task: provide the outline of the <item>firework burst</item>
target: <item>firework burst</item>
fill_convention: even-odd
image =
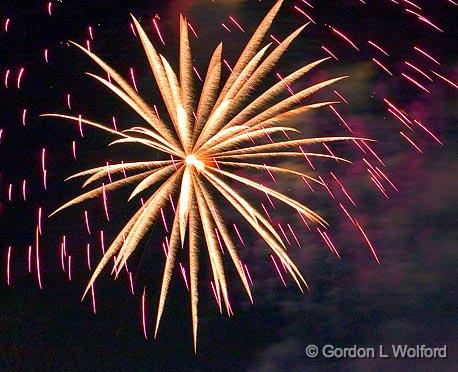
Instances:
[[[260,94],[253,94],[305,26],[300,27],[274,48],[270,45],[260,46],[282,3],[278,1],[253,34],[225,83],[221,84],[222,44],[218,45],[212,55],[199,99],[193,93],[193,71],[187,19],[180,17],[179,74],[175,73],[167,60],[158,54],[138,21],[133,17],[135,30],[140,39],[168,113],[168,120],[159,117],[137,92],[136,85],[132,86],[102,60],[86,48],[75,44],[108,74],[108,79],[92,74],[88,74],[108,88],[143,118],[146,126],[137,126],[121,131],[81,117],[55,114],[46,115],[92,126],[118,137],[112,144],[134,144],[147,147],[162,153],[164,160],[136,162],[104,165],[75,174],[69,178],[89,176],[83,186],[102,181],[108,173],[110,181],[69,201],[52,214],[95,197],[103,197],[106,208],[106,193],[127,186],[135,185],[129,200],[143,193],[149,193],[148,197],[118,234],[93,272],[84,295],[93,288],[94,281],[114,256],[113,272],[117,275],[155,223],[161,220],[162,209],[169,200],[175,200],[176,210],[166,248],[166,259],[158,308],[155,333],[157,333],[172,275],[180,249],[187,245],[189,258],[189,280],[194,348],[196,348],[198,320],[198,300],[199,236],[203,236],[208,253],[216,297],[221,311],[223,301],[228,314],[232,313],[220,246],[224,244],[248,295],[252,299],[248,277],[239,258],[235,244],[214,199],[214,195],[221,195],[264,240],[301,289],[308,284],[288,255],[282,238],[272,225],[254,205],[230,184],[237,183],[263,192],[270,198],[277,199],[299,212],[301,216],[319,225],[327,225],[322,217],[296,200],[249,178],[234,173],[234,169],[240,168],[266,171],[270,174],[292,174],[323,185],[323,181],[293,169],[266,165],[265,160],[279,158],[319,157],[346,160],[335,156],[313,152],[304,152],[303,147],[314,144],[353,139],[349,137],[297,138],[300,130],[284,124],[286,118],[335,103],[323,102],[304,105],[304,100],[315,92],[344,78],[340,77],[324,81],[281,99],[285,89],[327,58],[306,65],[293,72]],[[285,134],[287,139],[264,143],[261,139],[270,138],[276,134]],[[112,181],[111,176],[123,174],[124,178]]]

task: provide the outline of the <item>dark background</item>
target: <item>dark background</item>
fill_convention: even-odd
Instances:
[[[318,1],[313,12],[300,2],[286,1],[273,26],[272,33],[282,39],[306,19],[292,9],[295,4],[313,15],[320,25],[307,27],[277,67],[284,77],[290,71],[323,56],[320,46],[324,44],[339,55],[341,62],[331,61],[299,82],[297,88],[341,73],[352,77],[338,86],[351,104],[338,108],[359,134],[379,140],[374,146],[383,157],[387,171],[400,190],[387,200],[370,185],[355,149],[335,147],[343,155],[353,156],[354,165],[333,168],[359,202],[355,213],[377,248],[383,265],[377,266],[362,239],[323,191],[311,195],[299,181],[290,179],[282,186],[326,217],[343,258],[338,261],[315,234],[308,233],[292,214],[278,212],[278,217],[297,226],[302,248],[289,251],[312,289],[302,295],[290,280],[285,289],[273,268],[265,245],[246,227],[243,232],[251,244],[240,251],[250,268],[254,283],[254,305],[250,304],[234,274],[230,286],[235,316],[230,318],[219,315],[208,284],[210,275],[204,263],[201,270],[200,311],[198,354],[193,354],[188,292],[176,271],[157,340],[151,340],[163,263],[160,245],[163,229],[157,226],[132,261],[136,287],[136,296],[130,295],[125,275],[115,283],[104,273],[97,284],[97,314],[93,316],[90,301],[79,302],[88,277],[84,249],[88,241],[99,251],[97,231],[104,228],[108,243],[136,205],[124,206],[126,193],[115,194],[109,208],[115,222],[107,224],[99,201],[90,202],[46,221],[41,241],[43,290],[38,289],[35,276],[27,273],[27,246],[33,243],[37,209],[40,205],[46,215],[79,192],[79,182],[63,183],[64,178],[84,168],[125,159],[126,150],[105,147],[111,139],[96,130],[87,129],[81,141],[77,128],[65,122],[40,118],[39,113],[66,112],[66,94],[72,93],[72,111],[108,124],[115,114],[121,127],[140,120],[115,98],[84,75],[84,71],[101,72],[75,48],[67,46],[67,39],[83,43],[88,37],[87,26],[94,28],[93,50],[126,76],[133,65],[141,94],[162,107],[139,43],[129,30],[129,12],[140,18],[157,49],[176,67],[178,13],[188,15],[200,38],[191,37],[196,67],[203,76],[209,56],[220,39],[224,41],[224,57],[233,64],[253,29],[274,2],[270,1],[73,1],[53,2],[53,16],[47,15],[47,2],[2,2],[0,12],[1,21],[11,18],[8,32],[0,32],[0,73],[11,68],[10,89],[0,88],[0,128],[4,129],[0,143],[0,209],[2,276],[0,294],[0,368],[6,370],[143,370],[372,370],[377,369],[454,370],[457,360],[457,235],[456,90],[438,79],[428,86],[432,94],[425,94],[399,77],[405,59],[457,80],[455,6],[446,1],[418,1],[425,13],[446,31],[443,35],[409,17],[402,6],[385,1],[364,5],[357,1]],[[448,346],[447,360],[345,360],[308,359],[304,353],[307,344],[374,347],[395,344]],[[425,153],[419,154],[399,136],[400,124],[386,115],[382,97],[390,97],[427,124],[446,143],[443,147],[417,132],[415,140]],[[303,132],[307,135],[345,134],[334,116],[325,110],[304,117]],[[392,55],[384,60],[397,77],[390,78],[369,62],[371,57],[385,58],[366,45],[367,38],[381,43]],[[74,262],[72,283],[59,268],[59,241],[65,233]],[[140,297],[143,285],[147,286],[149,340],[144,340],[140,319]],[[325,23],[350,34],[362,51],[356,52],[332,34]],[[423,46],[441,60],[442,66],[434,66],[411,49],[413,45]],[[41,188],[41,148],[47,147],[48,191]],[[12,244],[12,287],[6,287],[6,251]],[[128,147],[129,159],[155,159],[158,155]],[[156,13],[167,45],[162,47],[150,22]],[[89,237],[84,228],[83,210],[89,210],[93,232]],[[21,66],[26,68],[20,91],[15,88],[15,78]],[[27,203],[21,200],[20,189],[23,178],[29,184]],[[232,14],[248,32],[240,33],[228,19]],[[78,161],[71,159],[71,141],[78,140]],[[13,202],[7,202],[8,184],[13,183]],[[21,125],[22,109],[28,111],[26,128]],[[44,64],[43,49],[49,48],[49,64]],[[222,21],[232,29],[231,35],[220,26]],[[228,221],[238,221],[227,208]],[[323,97],[334,99],[331,88]]]

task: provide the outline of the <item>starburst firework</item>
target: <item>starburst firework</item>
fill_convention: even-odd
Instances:
[[[302,105],[304,99],[321,89],[344,78],[338,77],[308,87],[284,99],[280,97],[286,88],[328,58],[308,64],[293,72],[254,98],[253,93],[305,26],[298,28],[266,56],[271,44],[261,48],[261,44],[282,3],[278,1],[260,24],[249,41],[222,88],[220,90],[222,44],[218,45],[211,58],[197,105],[192,90],[192,64],[186,19],[180,18],[179,75],[175,73],[167,60],[158,54],[137,20],[133,21],[169,115],[168,120],[163,120],[116,71],[89,50],[76,44],[110,76],[108,80],[96,75],[89,74],[119,97],[144,119],[146,126],[136,126],[124,131],[119,131],[81,117],[58,114],[44,114],[96,127],[119,137],[112,144],[132,143],[151,148],[171,157],[171,160],[149,161],[104,165],[75,174],[69,178],[89,176],[83,186],[102,180],[108,173],[112,175],[124,173],[125,177],[93,189],[69,201],[52,214],[79,203],[125,186],[136,184],[129,200],[143,192],[153,192],[121,230],[95,269],[84,294],[90,290],[99,274],[111,259],[115,257],[114,273],[118,274],[127,260],[160,217],[161,209],[172,195],[176,195],[176,210],[169,239],[155,329],[157,333],[179,248],[188,244],[191,308],[194,345],[196,349],[198,317],[198,261],[199,249],[198,236],[202,235],[206,243],[217,297],[220,309],[223,301],[229,315],[231,310],[221,252],[218,246],[220,237],[227,249],[248,295],[252,299],[249,284],[230,233],[223,220],[213,198],[215,192],[220,194],[264,240],[288,271],[301,290],[307,284],[296,266],[289,257],[282,239],[270,222],[249,201],[227,182],[229,180],[259,190],[293,208],[314,223],[325,225],[324,219],[306,206],[286,195],[245,177],[232,173],[234,168],[266,170],[270,173],[291,174],[322,184],[322,182],[304,173],[284,167],[267,165],[261,160],[277,157],[313,156],[346,160],[330,155],[311,152],[306,154],[300,146],[352,139],[351,137],[335,137],[290,139],[264,144],[255,141],[277,133],[300,133],[296,128],[282,124],[286,118],[334,103],[326,102]],[[125,171],[136,172],[127,177]]]

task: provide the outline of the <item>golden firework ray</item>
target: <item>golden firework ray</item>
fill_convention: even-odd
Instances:
[[[87,119],[60,114],[44,114],[95,127],[118,137],[111,144],[131,143],[151,148],[173,158],[169,160],[126,163],[100,166],[75,174],[69,178],[89,176],[83,187],[103,179],[108,172],[113,175],[128,171],[136,174],[102,185],[71,200],[52,213],[128,185],[135,185],[129,199],[149,190],[154,192],[121,230],[93,272],[83,296],[84,297],[110,259],[116,257],[113,272],[119,273],[126,261],[158,220],[161,209],[171,195],[178,195],[163,276],[155,332],[157,333],[179,248],[188,243],[189,257],[191,309],[194,347],[197,348],[198,300],[199,235],[207,247],[217,300],[221,310],[222,298],[228,314],[232,314],[223,262],[218,243],[219,235],[226,247],[250,300],[252,296],[249,285],[230,232],[227,228],[212,194],[220,194],[263,239],[290,274],[300,288],[307,284],[298,269],[289,257],[282,239],[271,224],[248,199],[235,190],[227,181],[234,182],[259,190],[295,209],[311,221],[323,225],[327,224],[322,217],[296,200],[246,177],[234,174],[231,170],[235,168],[263,170],[280,174],[288,174],[307,178],[315,182],[322,182],[306,174],[292,169],[276,166],[268,166],[259,161],[281,157],[315,156],[346,161],[340,158],[323,154],[292,151],[302,145],[353,139],[349,137],[306,138],[256,144],[255,140],[281,132],[299,133],[298,129],[283,124],[286,118],[334,103],[326,102],[302,105],[301,101],[317,91],[344,78],[338,77],[310,86],[287,98],[280,98],[287,86],[327,59],[322,59],[300,68],[258,95],[253,93],[305,26],[297,29],[264,58],[271,45],[260,48],[261,44],[282,3],[278,1],[257,28],[231,72],[220,90],[222,43],[217,46],[211,58],[199,99],[192,95],[192,59],[186,19],[180,16],[179,74],[175,73],[167,60],[157,52],[138,21],[133,17],[133,21],[168,113],[168,120],[160,119],[155,112],[120,75],[92,52],[76,44],[112,78],[113,82],[93,74],[89,75],[108,88],[144,120],[145,126],[137,126],[121,132]]]

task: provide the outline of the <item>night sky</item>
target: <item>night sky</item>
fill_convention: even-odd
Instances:
[[[138,206],[139,200],[126,204],[127,190],[110,195],[111,222],[106,221],[102,201],[92,200],[47,220],[47,215],[80,192],[81,182],[63,180],[76,172],[109,162],[162,159],[160,154],[129,145],[106,147],[113,138],[91,128],[84,128],[84,139],[73,123],[38,116],[44,113],[70,113],[110,124],[115,115],[120,128],[141,123],[141,118],[84,72],[104,73],[67,40],[91,44],[91,49],[127,78],[133,65],[139,92],[165,115],[165,110],[140,44],[130,30],[130,12],[139,19],[156,47],[177,69],[178,14],[187,15],[199,38],[190,33],[195,67],[203,75],[217,42],[224,41],[223,58],[233,65],[252,32],[274,2],[270,0],[110,1],[52,1],[50,16],[47,1],[2,1],[0,7],[0,232],[0,370],[219,370],[238,371],[379,370],[456,370],[458,350],[457,252],[458,188],[456,88],[430,71],[434,71],[456,83],[458,76],[456,19],[458,7],[448,0],[413,0],[420,10],[404,2],[366,0],[312,1],[286,1],[270,30],[280,41],[307,20],[294,6],[308,13],[314,20],[294,42],[274,71],[284,76],[307,63],[329,55],[320,47],[325,46],[337,56],[296,82],[294,91],[328,78],[349,74],[350,78],[317,94],[306,103],[339,99],[333,91],[338,90],[348,102],[336,106],[356,135],[378,140],[371,146],[382,158],[384,166],[371,154],[363,155],[355,145],[334,145],[335,154],[350,158],[354,164],[319,163],[318,168],[331,184],[330,170],[346,185],[358,206],[353,207],[341,192],[334,201],[324,189],[312,193],[300,179],[288,176],[276,185],[264,173],[239,172],[293,196],[325,217],[331,226],[329,232],[343,259],[332,254],[318,234],[309,232],[294,211],[279,206],[275,219],[294,225],[302,248],[293,245],[287,250],[311,287],[303,295],[289,277],[285,289],[272,264],[266,245],[248,227],[240,225],[247,246],[239,244],[240,254],[249,267],[253,280],[254,305],[250,303],[233,267],[226,265],[234,317],[220,315],[210,288],[211,273],[206,255],[201,256],[198,353],[193,355],[189,296],[179,272],[175,271],[157,339],[152,338],[164,261],[161,244],[164,232],[162,225],[155,226],[130,261],[136,293],[132,296],[125,272],[115,283],[105,271],[96,283],[97,312],[94,316],[90,299],[79,302],[90,274],[86,265],[86,243],[94,249],[93,263],[100,258],[99,230],[104,231],[107,246]],[[308,344],[373,347],[398,344],[448,346],[448,359],[309,359],[304,352]],[[295,119],[304,136],[349,135],[331,110],[325,108]],[[27,273],[28,245],[33,245],[39,206],[44,217],[40,242],[42,291],[38,286],[36,268]],[[386,97],[424,124],[444,143],[443,147],[418,126],[413,133],[387,112]],[[362,156],[385,171],[399,191],[384,182],[388,199],[370,182]],[[344,202],[363,225],[382,262],[378,266],[363,237],[339,209],[338,202]],[[60,267],[59,246],[64,234],[73,259],[71,283]],[[148,340],[143,337],[141,318],[141,292],[147,286]],[[441,33],[404,9],[422,13],[446,32]],[[241,221],[234,211],[220,203],[228,224]],[[331,25],[350,37],[361,50],[357,51],[331,30]],[[42,186],[42,148],[46,148],[47,190]],[[434,78],[432,83],[403,62],[410,61]],[[244,194],[268,204],[264,195],[244,188]],[[12,247],[10,285],[6,273],[8,247]],[[431,92],[427,94],[400,74],[413,77]],[[414,45],[430,52],[440,65],[413,49]],[[374,40],[390,53],[389,58],[366,41]],[[166,45],[161,42],[151,20],[156,18]],[[394,76],[390,76],[370,59],[381,60]],[[89,214],[92,235],[86,233],[84,210]],[[278,81],[272,72],[260,90]],[[421,153],[398,132],[409,134]],[[77,142],[77,161],[72,157],[72,140]],[[240,31],[228,16],[235,18],[246,32]],[[27,180],[25,202],[22,195],[23,180]],[[17,77],[23,67],[19,89]]]

